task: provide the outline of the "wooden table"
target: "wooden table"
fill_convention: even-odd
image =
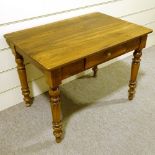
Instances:
[[[60,142],[62,138],[62,130],[60,100],[60,93],[59,86],[62,80],[66,78],[93,67],[94,75],[96,77],[97,69],[97,65],[112,59],[121,55],[125,54],[130,51],[134,50],[134,57],[132,63],[131,74],[131,78],[129,84],[129,100],[133,99],[135,93],[136,81],[138,71],[140,63],[140,58],[142,54],[142,49],[146,46],[147,35],[153,31],[147,28],[112,17],[104,14],[98,13],[93,13],[84,15],[61,21],[20,31],[4,35],[12,50],[16,60],[18,72],[21,84],[21,88],[24,99],[26,106],[30,106],[32,102],[28,85],[27,80],[25,67],[24,63],[23,56],[28,58],[30,62],[36,66],[44,73],[47,78],[47,82],[49,86],[49,92],[51,103],[51,107],[53,119],[53,133],[56,138],[56,142]]]

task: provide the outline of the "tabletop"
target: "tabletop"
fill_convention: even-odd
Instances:
[[[108,15],[97,12],[76,17],[44,25],[11,33],[5,35],[6,40],[10,43],[14,44],[18,51],[21,55],[25,55],[42,67],[48,70],[51,70],[69,63],[86,57],[102,50],[106,50],[106,49],[128,41],[133,39],[147,34],[152,32],[152,30],[139,25],[128,22]]]

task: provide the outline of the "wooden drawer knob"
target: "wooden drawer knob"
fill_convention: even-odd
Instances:
[[[108,52],[107,55],[109,58],[111,56],[111,52]]]

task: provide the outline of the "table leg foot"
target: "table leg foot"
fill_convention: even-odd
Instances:
[[[60,138],[56,138],[56,142],[59,143],[60,143],[62,139]]]
[[[32,98],[30,97],[30,93],[29,88],[21,88],[23,96],[24,96],[23,101],[24,99],[25,105],[26,107],[30,107],[32,104]]]
[[[29,107],[33,104],[29,103],[25,103],[26,108],[27,107]]]
[[[25,101],[25,106],[28,107],[30,107],[32,104],[32,99],[30,97],[30,101],[26,102]]]
[[[53,134],[55,137],[55,139],[57,143],[60,143],[62,139],[62,127],[61,122],[57,123],[53,123],[53,131],[54,129]]]
[[[133,99],[135,95],[136,90],[135,92],[136,84],[136,82],[131,82],[130,80],[129,85],[129,87],[128,94],[129,92],[128,97],[129,100],[133,100]]]

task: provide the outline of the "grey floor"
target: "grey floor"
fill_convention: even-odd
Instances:
[[[133,101],[128,101],[127,98],[128,83],[130,72],[131,57],[121,61],[112,64],[99,70],[97,78],[93,78],[89,75],[83,77],[61,86],[62,109],[65,137],[60,144],[56,144],[51,130],[51,115],[49,101],[47,93],[46,93],[35,98],[32,107],[26,108],[23,103],[19,104],[15,106],[0,112],[0,155],[88,155],[155,155],[155,47],[151,47],[151,48],[144,50],[141,66],[138,79],[138,86],[136,96]]]

